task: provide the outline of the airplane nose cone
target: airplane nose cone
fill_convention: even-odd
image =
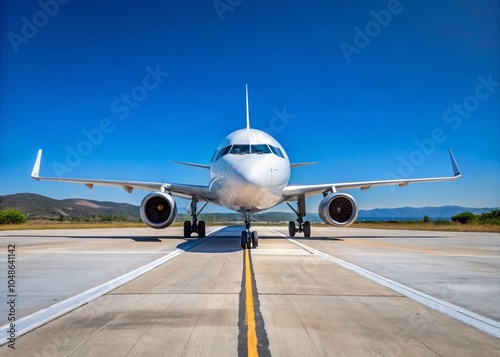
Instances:
[[[250,167],[241,166],[239,167],[234,167],[229,175],[231,191],[234,197],[238,197],[238,206],[252,206],[257,207],[261,205],[261,202],[272,184],[272,173],[271,168],[254,166]]]
[[[256,188],[268,188],[271,184],[271,174],[272,172],[270,168],[262,167],[258,167],[244,168],[245,167],[234,170],[234,177],[244,185],[253,186]]]

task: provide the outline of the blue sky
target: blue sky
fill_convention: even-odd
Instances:
[[[251,126],[269,131],[284,147],[293,162],[316,161],[320,164],[292,171],[291,184],[357,181],[402,177],[422,177],[452,175],[447,150],[451,146],[464,176],[454,183],[430,183],[397,188],[382,187],[364,191],[351,191],[362,209],[381,207],[459,205],[477,207],[500,207],[500,84],[499,57],[500,9],[497,1],[311,1],[200,1],[196,2],[152,1],[147,2],[42,0],[1,2],[0,123],[0,195],[28,191],[56,198],[80,197],[138,204],[147,193],[139,190],[131,194],[112,188],[87,188],[77,185],[33,181],[29,176],[39,147],[44,150],[41,175],[54,176],[157,181],[207,184],[208,171],[171,164],[169,160],[208,163],[217,145],[229,133],[245,126],[245,82],[249,85]],[[315,212],[320,197],[308,201],[308,211]]]

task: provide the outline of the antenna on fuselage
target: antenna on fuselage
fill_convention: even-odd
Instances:
[[[249,109],[248,92],[248,84],[246,84],[246,120],[247,124],[246,128],[248,132],[250,129],[249,113]]]

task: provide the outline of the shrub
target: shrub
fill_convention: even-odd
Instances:
[[[454,222],[458,222],[464,224],[469,224],[476,223],[478,219],[478,217],[474,214],[470,212],[462,212],[452,217],[452,221]]]
[[[20,224],[25,222],[26,218],[23,213],[18,210],[14,209],[6,209],[1,211],[0,212],[0,224]]]
[[[486,213],[482,213],[478,218],[480,222],[480,223],[487,224],[492,224],[499,225],[500,223],[500,210],[496,209]]]
[[[423,221],[424,222],[430,222],[431,220],[429,216],[425,215]]]

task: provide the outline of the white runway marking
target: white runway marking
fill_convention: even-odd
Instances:
[[[67,299],[24,317],[16,321],[16,338],[59,317],[121,286],[146,273],[164,263],[176,257],[198,245],[225,227],[222,227],[208,234],[207,238],[195,240],[191,242],[183,249],[177,249],[154,261],[112,280]],[[0,327],[0,345],[7,343],[7,332],[11,325],[7,324]]]
[[[46,251],[40,251],[26,252],[32,254],[168,254],[174,251],[81,251],[59,250],[48,250]]]
[[[500,338],[500,323],[455,305],[431,296],[379,275],[360,267],[329,255],[299,242],[279,232],[272,230],[275,233],[285,238],[289,241],[304,249],[325,259],[342,266],[347,269],[353,271],[393,290],[400,293],[409,298],[455,319],[476,328],[493,336]]]
[[[308,250],[300,249],[301,250],[294,249],[254,249],[256,250],[252,250],[252,255],[310,255],[313,254],[307,251]]]

